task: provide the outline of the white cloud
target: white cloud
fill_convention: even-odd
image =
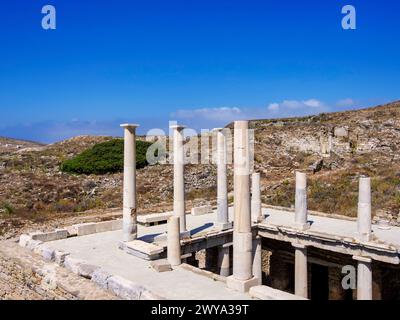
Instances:
[[[336,105],[340,107],[351,107],[355,105],[355,101],[354,100],[350,98],[345,98],[347,99],[343,99],[336,102]]]
[[[233,107],[221,107],[219,108],[211,108],[189,109],[180,109],[175,112],[171,114],[171,117],[181,119],[198,119],[200,118],[210,120],[217,120],[222,118],[225,119],[235,119],[241,116],[242,112],[241,108]]]
[[[268,105],[267,109],[270,113],[269,116],[279,117],[283,117],[304,115],[317,113],[326,111],[329,107],[317,99],[311,98],[311,99],[300,101],[302,100],[284,100],[279,103],[275,102]]]

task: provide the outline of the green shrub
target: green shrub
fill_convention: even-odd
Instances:
[[[112,140],[98,144],[69,160],[63,162],[60,167],[61,171],[68,173],[81,174],[102,174],[122,172],[124,164],[124,143],[123,139],[114,139]],[[136,168],[142,168],[148,165],[146,158],[146,152],[151,143],[142,141],[136,141]]]

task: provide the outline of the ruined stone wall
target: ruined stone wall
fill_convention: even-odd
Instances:
[[[56,265],[55,263],[46,263],[42,258],[10,241],[5,242],[0,242],[0,300],[58,300],[97,299],[115,299],[115,296],[97,287],[95,284],[88,280],[71,273],[65,269]]]

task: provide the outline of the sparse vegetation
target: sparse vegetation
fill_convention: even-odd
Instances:
[[[109,141],[98,144],[76,156],[72,159],[64,161],[60,167],[61,171],[69,173],[80,174],[98,174],[96,175],[121,172],[123,171],[124,143],[123,139],[114,139]],[[136,168],[143,168],[148,164],[146,160],[146,152],[151,143],[142,141],[136,141]]]

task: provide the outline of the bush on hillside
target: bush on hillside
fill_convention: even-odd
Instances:
[[[60,167],[61,171],[68,173],[81,174],[102,174],[122,172],[124,164],[124,143],[123,139],[114,139],[112,140],[98,144],[69,160],[64,161]],[[148,165],[146,158],[146,152],[151,143],[142,141],[136,141],[136,168],[142,168]]]

